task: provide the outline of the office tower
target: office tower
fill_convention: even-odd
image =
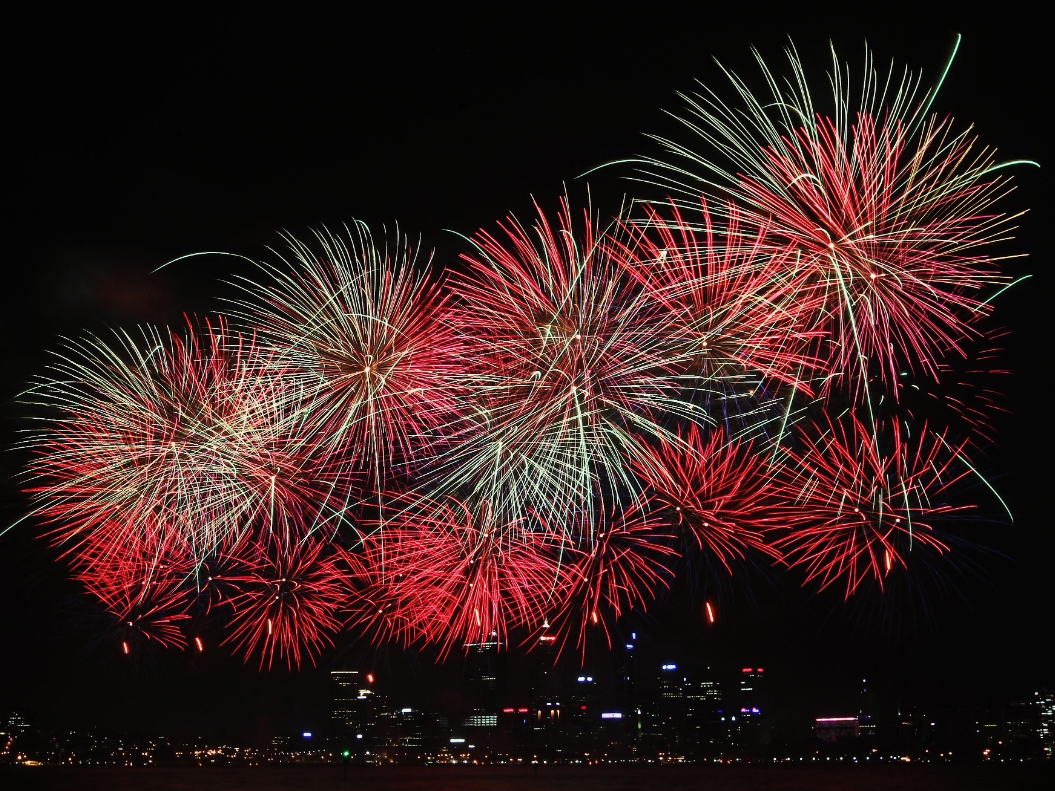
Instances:
[[[764,667],[745,667],[740,670],[738,705],[726,707],[730,715],[730,733],[733,743],[744,746],[768,742],[768,729],[763,726],[762,718],[766,710],[764,680]]]
[[[658,677],[658,696],[653,709],[655,726],[654,731],[659,738],[659,742],[656,746],[668,752],[682,752],[685,747],[685,735],[686,693],[688,685],[688,678],[684,669],[674,662],[667,662],[660,666]]]
[[[497,633],[492,633],[490,639],[477,643],[466,643],[466,664],[469,686],[481,715],[496,715],[498,709],[499,687],[499,645]]]
[[[637,632],[631,632],[629,639],[625,641],[618,669],[619,673],[616,700],[621,711],[625,713],[631,712],[638,704],[638,695],[637,684],[639,676],[636,647],[637,639]]]
[[[875,702],[875,696],[867,679],[862,677],[858,716],[859,726],[859,735],[866,738],[872,738],[875,736],[876,728],[874,717],[876,709]]]
[[[376,694],[374,690],[374,676],[369,673],[361,673],[355,670],[331,670],[331,679],[333,699],[332,718],[335,732],[341,740],[360,742],[369,741],[376,734],[378,714],[387,707],[384,697]]]
[[[709,665],[690,669],[684,693],[685,705],[685,718],[684,727],[687,748],[693,753],[704,756],[718,755],[723,738],[720,716],[722,705],[721,686]]]
[[[581,671],[570,686],[569,694],[567,698],[567,709],[565,713],[567,717],[566,727],[578,734],[587,733],[593,730],[600,713],[597,680],[589,671]]]
[[[739,681],[740,703],[740,708],[751,710],[755,709],[762,710],[764,703],[764,669],[760,667],[747,667],[742,669]]]
[[[1039,710],[1039,735],[1042,743],[1046,758],[1050,759],[1055,758],[1055,691],[1047,689],[1035,693]]]

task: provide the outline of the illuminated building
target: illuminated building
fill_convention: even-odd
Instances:
[[[815,734],[821,741],[832,742],[848,738],[857,738],[860,734],[859,718],[855,716],[843,716],[841,717],[824,717],[815,719]]]
[[[335,727],[339,730],[352,728],[353,720],[357,719],[358,711],[360,707],[357,702],[360,695],[359,689],[361,685],[359,671],[349,670],[341,670],[339,671],[331,671],[331,680],[333,687],[333,698],[332,717]]]
[[[1055,693],[1051,690],[1043,690],[1035,693],[1039,710],[1039,734],[1045,754],[1048,759],[1055,758]]]
[[[622,661],[619,667],[619,674],[618,697],[622,709],[627,712],[631,711],[637,704],[637,688],[638,673],[636,645],[638,636],[636,632],[631,632],[628,640],[624,641],[624,648],[622,652]]]
[[[763,727],[762,718],[765,710],[764,689],[764,667],[743,667],[740,674],[737,705],[724,707],[729,717],[729,725],[728,729],[732,743],[744,746],[768,742],[768,729]]]
[[[471,690],[481,710],[480,715],[496,715],[498,708],[499,684],[499,644],[496,633],[492,633],[492,639],[482,642],[465,644],[467,665],[469,673],[468,679]]]
[[[498,724],[498,717],[497,713],[490,713],[484,710],[476,709],[473,713],[466,717],[463,724],[467,728],[496,728]]]
[[[378,697],[373,688],[374,678],[372,674],[351,670],[331,671],[331,682],[333,686],[333,696],[332,719],[335,731],[344,741],[361,743],[373,737],[377,729],[378,715],[386,709],[384,697]]]
[[[571,686],[566,714],[567,718],[566,726],[578,733],[585,733],[593,730],[599,711],[598,686],[597,681],[591,673],[584,671],[576,676],[574,682]]]
[[[1010,703],[1006,708],[1003,752],[1009,757],[1022,758],[1030,758],[1041,754],[1043,739],[1041,734],[1042,726],[1042,707],[1039,695],[1035,694],[1032,699]]]
[[[685,689],[685,722],[684,726],[688,749],[702,755],[717,754],[724,739],[724,733],[721,726],[720,713],[722,706],[721,687],[710,667],[702,667],[690,672]]]
[[[860,705],[858,718],[859,726],[859,736],[867,738],[874,738],[876,731],[876,725],[872,717],[875,710],[874,695],[871,691],[867,679],[863,678],[861,682]]]
[[[674,662],[661,664],[658,680],[658,699],[655,706],[653,736],[658,745],[669,751],[676,751],[683,747],[685,742],[684,733],[688,679],[684,669]]]
[[[739,685],[740,699],[740,708],[749,710],[762,708],[764,704],[762,699],[764,691],[764,668],[758,667],[746,667],[741,670]]]

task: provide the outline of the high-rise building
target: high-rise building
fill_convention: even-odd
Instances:
[[[867,679],[862,677],[858,717],[859,725],[859,735],[866,738],[874,738],[876,733],[876,724],[874,718],[876,709],[874,693]]]
[[[570,686],[569,695],[567,696],[566,727],[579,734],[591,732],[596,724],[600,712],[597,679],[589,672],[584,670],[577,675],[574,682]]]
[[[628,640],[625,641],[621,656],[622,660],[618,668],[619,673],[616,699],[622,712],[630,712],[637,706],[639,693],[637,686],[639,673],[636,648],[637,644],[637,632],[631,632]]]
[[[1049,689],[1045,689],[1034,693],[1039,710],[1039,734],[1045,754],[1048,759],[1055,759],[1055,692]]]
[[[1006,707],[1005,713],[1003,753],[1009,757],[1020,758],[1035,757],[1043,750],[1041,733],[1042,725],[1041,708],[1039,695],[1034,695],[1032,699],[1022,700],[1013,702]]]
[[[740,702],[740,709],[761,709],[764,704],[763,698],[764,694],[764,668],[758,667],[747,667],[742,669],[739,682]]]
[[[499,691],[499,645],[497,633],[492,633],[491,638],[485,641],[465,644],[469,685],[480,709],[488,715],[497,715]]]
[[[686,698],[689,682],[686,671],[674,662],[668,662],[661,665],[658,677],[658,697],[655,715],[655,731],[660,738],[660,747],[671,752],[683,752],[686,746],[685,733]]]
[[[763,716],[766,710],[764,683],[764,667],[746,667],[741,669],[739,681],[739,706],[725,707],[730,711],[730,734],[732,743],[745,746],[768,742],[768,730],[763,727]]]
[[[700,755],[712,755],[718,753],[724,740],[720,717],[722,706],[721,685],[710,667],[699,667],[690,670],[684,692],[685,706],[685,718],[684,729],[686,737],[686,744],[689,750]]]
[[[332,719],[335,731],[339,738],[360,742],[367,741],[373,736],[377,726],[377,716],[385,707],[383,699],[378,697],[373,689],[374,677],[369,673],[361,673],[355,670],[331,670],[331,679],[333,696]]]

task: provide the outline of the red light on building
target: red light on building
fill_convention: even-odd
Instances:
[[[503,713],[515,713],[515,709],[513,708],[504,708],[502,709]]]
[[[751,673],[753,672],[753,668],[747,667],[749,668],[743,668],[742,671],[744,673]]]
[[[587,710],[587,705],[581,705],[581,710]]]
[[[529,709],[527,708],[518,708],[517,711],[519,713],[529,713]]]
[[[859,717],[825,717],[815,719],[815,734],[820,740],[832,742],[848,738],[856,738],[860,736]]]
[[[755,671],[758,673],[763,673],[764,671],[764,669],[760,667]]]

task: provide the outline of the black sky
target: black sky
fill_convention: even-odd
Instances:
[[[862,672],[882,677],[888,686],[941,697],[978,687],[1009,695],[1055,679],[1049,636],[1055,632],[1049,569],[1055,548],[1049,511],[1053,422],[1047,376],[1052,305],[1049,246],[1042,241],[1051,218],[1050,42],[1027,6],[1002,3],[981,16],[927,15],[879,6],[865,12],[787,4],[774,13],[757,4],[600,6],[578,12],[517,4],[496,15],[436,6],[427,13],[394,2],[368,12],[250,4],[221,11],[175,4],[163,11],[42,9],[8,18],[4,93],[7,175],[0,344],[3,435],[8,446],[25,419],[14,398],[62,335],[142,322],[179,322],[184,311],[216,311],[236,266],[231,258],[202,258],[151,275],[153,268],[182,254],[217,249],[261,258],[281,228],[296,233],[355,217],[421,234],[441,263],[453,261],[461,242],[445,228],[468,234],[512,212],[528,213],[531,194],[549,203],[565,188],[584,195],[578,175],[602,163],[652,151],[642,132],[675,132],[660,109],[678,110],[675,90],[692,90],[694,77],[721,86],[712,56],[753,79],[750,44],[775,64],[791,34],[817,82],[824,80],[828,40],[855,67],[867,40],[877,54],[939,74],[958,31],[965,39],[935,108],[968,123],[1006,158],[1037,160],[1043,169],[1019,169],[1007,210],[1028,209],[1013,249],[1032,255],[1009,268],[1035,276],[1000,299],[997,318],[1014,331],[1007,348],[1011,415],[999,418],[1000,442],[982,463],[1017,518],[985,528],[992,554],[961,585],[962,595],[934,596],[909,613],[755,583],[755,601],[740,588],[717,629],[705,630],[697,612],[671,599],[646,626],[657,655],[701,658],[716,664],[767,663],[788,702],[802,710]],[[320,671],[261,674],[221,658],[161,657],[154,665],[129,668],[93,642],[94,617],[32,525],[23,524],[0,539],[0,710],[17,708],[46,723],[207,732],[245,738],[318,719],[324,670],[360,657],[356,646],[324,656]],[[27,507],[13,479],[22,457],[10,450],[1,455],[3,524],[18,520]],[[629,185],[615,168],[590,177],[595,207],[614,211]],[[370,652],[368,659],[406,677],[429,660]]]

